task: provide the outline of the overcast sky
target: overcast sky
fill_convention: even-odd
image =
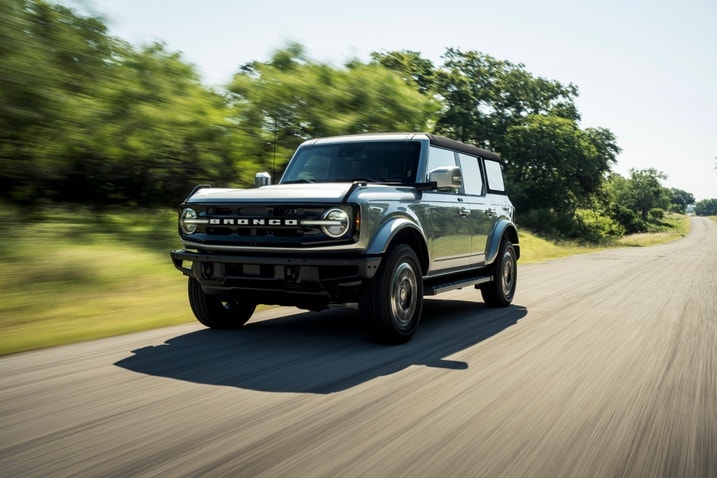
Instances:
[[[445,0],[441,2],[372,0],[345,2],[338,0],[66,0],[62,2],[104,17],[111,34],[139,46],[156,41],[164,42],[170,51],[181,52],[185,61],[194,64],[207,85],[225,85],[243,63],[268,60],[274,51],[293,41],[303,44],[311,60],[340,66],[353,57],[367,62],[371,51],[414,50],[438,64],[447,47],[480,51],[501,60],[522,63],[529,73],[566,84],[578,85],[581,94],[576,102],[582,116],[581,127],[606,127],[614,133],[622,150],[615,171],[627,177],[630,169],[656,168],[669,176],[664,185],[693,193],[697,200],[717,198],[717,20],[717,0],[648,1],[604,0],[573,1],[537,0]]]

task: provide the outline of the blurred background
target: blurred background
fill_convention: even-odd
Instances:
[[[0,190],[1,285],[5,296],[0,309],[1,353],[190,320],[181,277],[171,266],[166,252],[177,245],[174,209],[197,182],[230,187],[251,187],[255,172],[269,171],[277,181],[296,146],[306,139],[329,135],[390,131],[429,131],[490,149],[502,154],[509,193],[518,210],[517,223],[523,229],[552,240],[608,245],[628,234],[674,232],[685,222],[672,215],[717,215],[717,199],[696,200],[691,192],[664,186],[665,174],[656,168],[633,169],[626,177],[613,171],[621,148],[609,127],[581,127],[577,86],[533,75],[525,66],[470,49],[446,48],[439,64],[412,50],[373,52],[368,60],[349,59],[341,66],[311,60],[300,43],[287,43],[268,58],[242,64],[227,85],[206,87],[193,65],[161,42],[138,47],[109,34],[105,19],[55,3],[38,0],[6,0],[0,3]]]

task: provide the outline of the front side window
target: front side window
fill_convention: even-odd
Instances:
[[[454,194],[460,194],[462,189],[463,181],[460,167],[456,162],[456,156],[453,151],[432,146],[429,148],[429,153],[426,171],[426,182],[435,182],[439,192],[446,192]]]

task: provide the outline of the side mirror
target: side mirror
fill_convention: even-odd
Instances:
[[[440,167],[433,170],[429,173],[429,182],[435,182],[439,191],[453,191],[462,188],[462,177],[460,167],[456,166],[446,166],[444,167]]]
[[[255,187],[259,187],[272,184],[271,183],[271,177],[269,173],[267,172],[259,172],[261,173],[256,173],[255,178],[255,184],[254,182]]]

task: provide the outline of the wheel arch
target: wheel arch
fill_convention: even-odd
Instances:
[[[495,261],[504,238],[507,238],[513,245],[516,255],[516,260],[520,258],[520,249],[518,232],[516,226],[511,222],[507,220],[502,220],[497,223],[490,236],[486,250],[486,264],[491,264]]]
[[[414,223],[406,218],[395,218],[382,226],[374,236],[366,252],[369,254],[384,254],[393,247],[398,244],[407,244],[414,250],[420,262],[421,269],[423,275],[427,274],[430,261],[425,235]]]

